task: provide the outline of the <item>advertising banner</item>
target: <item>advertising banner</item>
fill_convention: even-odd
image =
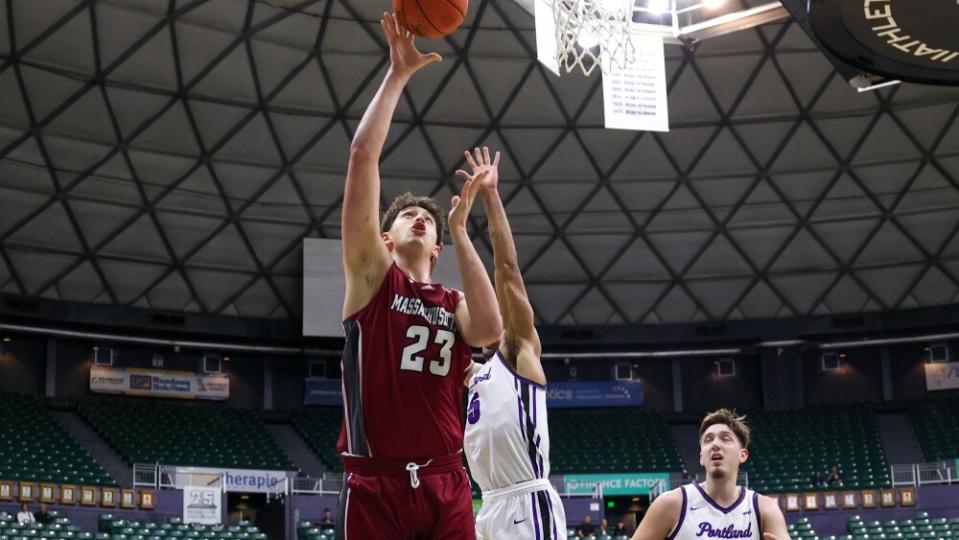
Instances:
[[[592,382],[550,382],[547,387],[547,406],[553,408],[629,407],[640,407],[643,403],[642,387],[640,381],[596,381]],[[342,387],[340,379],[305,378],[304,405],[322,405],[337,406],[342,405]]]
[[[305,386],[304,395],[304,405],[326,405],[337,406],[342,405],[342,383],[340,379],[313,378],[307,378],[304,382]]]
[[[643,401],[642,387],[640,381],[591,381],[589,382],[550,382],[547,387],[547,406],[553,408],[621,407],[637,407],[642,405]]]
[[[657,484],[662,483],[662,492],[670,490],[669,473],[613,473],[611,474],[592,474],[564,475],[565,491],[570,495],[591,495],[595,493],[597,484],[601,484],[603,496],[635,495],[648,495]]]
[[[171,479],[175,487],[186,489],[187,487],[195,485],[219,485],[219,479],[222,475],[226,492],[262,493],[275,493],[286,488],[283,484],[287,477],[287,471],[266,470],[224,469],[201,467],[174,467]]]
[[[216,488],[189,486],[183,489],[183,523],[190,524],[219,525],[222,521],[222,493],[220,489]]]
[[[94,365],[90,369],[90,388],[92,392],[154,397],[194,399],[224,400],[229,398],[229,377],[223,374],[203,374],[187,372],[130,368],[122,368]]]
[[[927,391],[951,390],[959,388],[959,362],[935,362],[924,364],[926,379]]]

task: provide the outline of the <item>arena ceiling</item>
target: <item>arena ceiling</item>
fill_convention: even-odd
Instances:
[[[954,303],[959,289],[959,89],[905,85],[859,94],[840,78],[796,23],[772,24],[703,42],[695,51],[667,47],[671,133],[662,134],[604,130],[600,77],[553,76],[536,62],[532,16],[510,0],[473,1],[463,28],[446,40],[419,43],[446,58],[416,75],[399,107],[382,164],[384,200],[406,190],[450,200],[464,149],[481,144],[504,150],[503,188],[531,298],[542,324],[666,323],[868,311]],[[386,0],[317,0],[290,9],[259,1],[183,0],[8,0],[0,5],[0,292],[33,297],[251,317],[300,318],[303,236],[339,238],[339,210],[350,138],[388,63],[377,21]],[[490,259],[481,214],[476,213],[476,242],[483,258]]]

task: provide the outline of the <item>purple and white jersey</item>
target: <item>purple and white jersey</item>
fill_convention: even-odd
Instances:
[[[682,486],[683,504],[677,526],[667,538],[667,540],[708,540],[712,539],[733,540],[762,540],[762,532],[757,493],[744,487],[740,487],[740,494],[736,501],[728,507],[722,507],[706,494],[700,485],[696,482]]]
[[[464,444],[464,448],[472,476],[483,491],[505,489],[520,483],[549,478],[549,439],[545,387],[522,377],[513,371],[505,359],[498,352],[470,378]]]

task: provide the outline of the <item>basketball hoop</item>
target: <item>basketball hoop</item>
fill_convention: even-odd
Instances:
[[[555,25],[556,39],[556,60],[568,73],[578,67],[587,77],[598,67],[606,74],[613,65],[623,66],[634,61],[634,48],[630,38],[630,27],[632,19],[633,5],[632,0],[551,0]]]

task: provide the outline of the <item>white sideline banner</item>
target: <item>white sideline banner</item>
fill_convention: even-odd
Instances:
[[[924,365],[925,370],[927,391],[933,391],[959,389],[959,362],[931,362]]]
[[[189,486],[183,489],[183,523],[190,524],[217,525],[222,524],[222,491],[218,488]]]
[[[121,368],[92,365],[90,369],[90,388],[91,392],[170,398],[224,400],[229,398],[229,376],[222,374],[208,374],[174,371],[131,368]]]

